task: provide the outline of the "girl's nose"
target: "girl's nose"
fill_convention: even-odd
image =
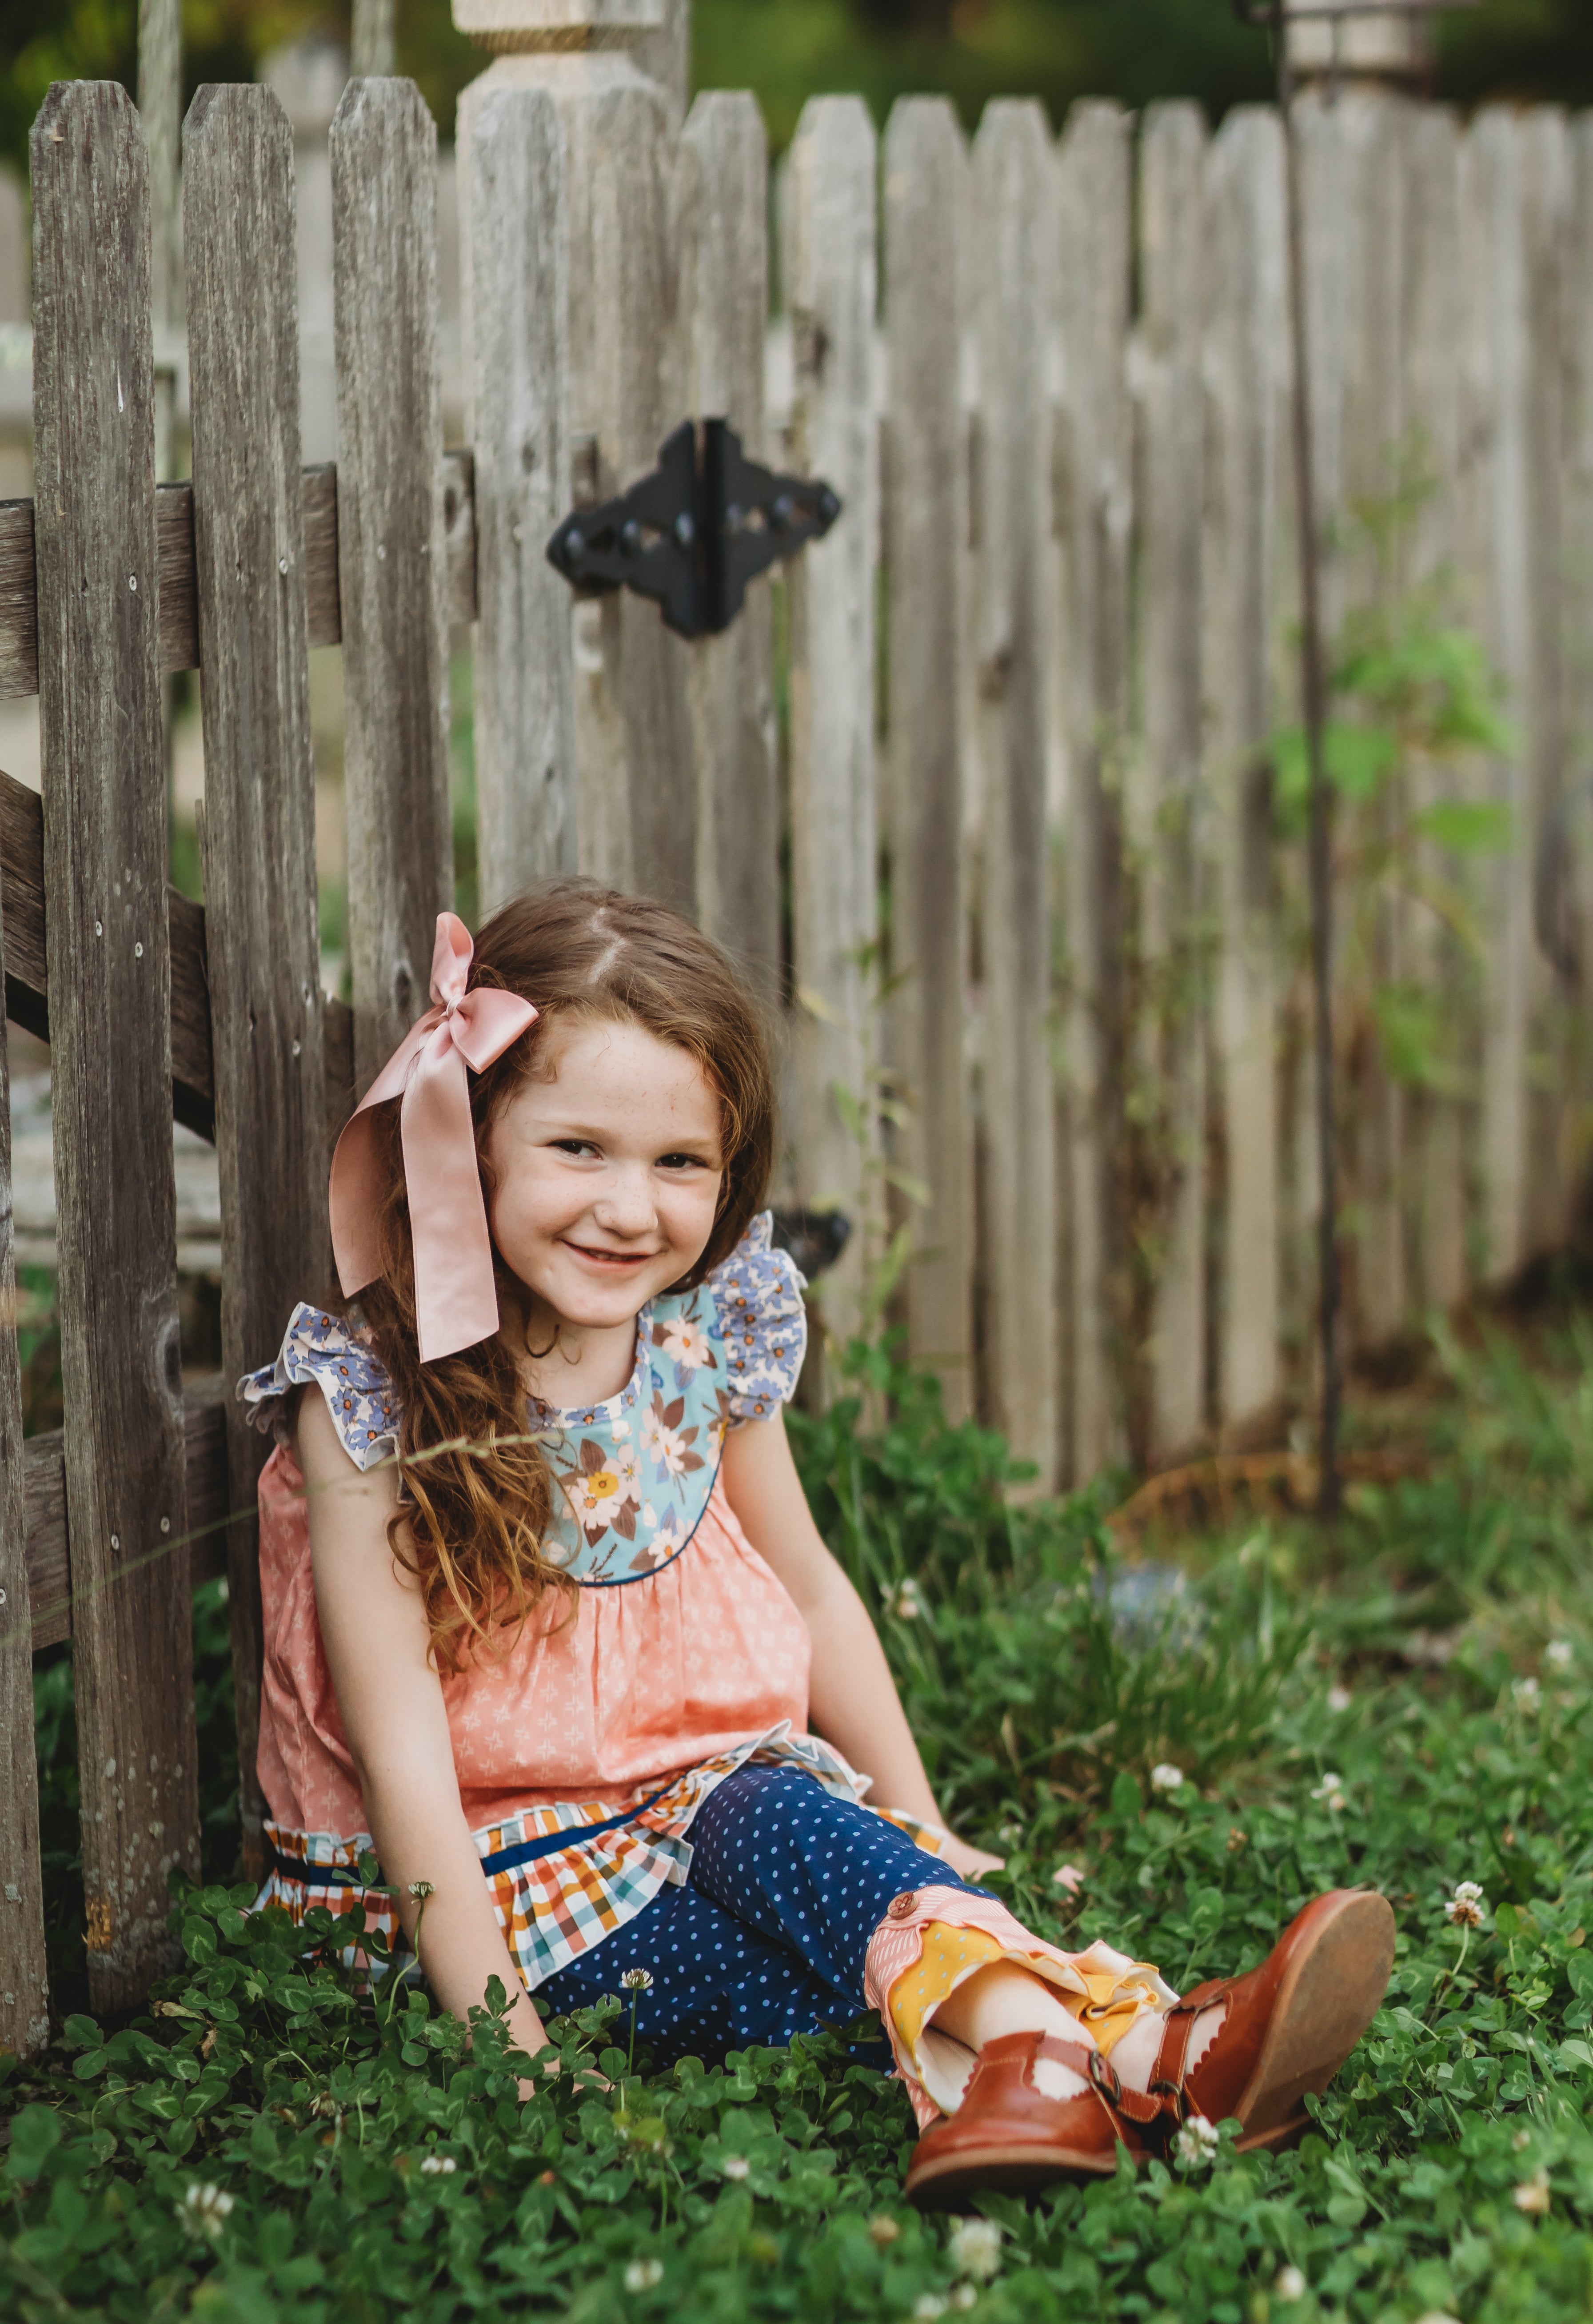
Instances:
[[[604,1191],[594,1205],[595,1221],[605,1231],[633,1237],[649,1232],[656,1223],[656,1211],[648,1171],[644,1167],[620,1168],[613,1172]]]

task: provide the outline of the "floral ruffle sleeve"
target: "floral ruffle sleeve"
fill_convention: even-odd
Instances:
[[[236,1395],[250,1409],[256,1425],[266,1431],[277,1428],[287,1396],[293,1388],[313,1384],[321,1389],[343,1448],[363,1471],[396,1454],[401,1407],[389,1374],[374,1350],[368,1332],[328,1311],[301,1304],[294,1310],[275,1363],[246,1375],[237,1385]]]
[[[730,1257],[708,1277],[726,1362],[728,1416],[732,1423],[767,1419],[793,1397],[806,1351],[807,1323],[801,1295],[805,1281],[790,1253],[773,1248],[773,1215],[766,1212],[755,1220]]]

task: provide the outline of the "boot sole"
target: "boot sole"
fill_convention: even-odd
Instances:
[[[1301,2101],[1325,2090],[1366,2032],[1380,2006],[1394,1963],[1394,1918],[1387,1899],[1370,1891],[1351,1891],[1332,1900],[1287,1966],[1259,2058],[1245,2091],[1233,2111],[1244,2125],[1239,2151],[1276,2150],[1302,2136],[1311,2125]]]
[[[949,2156],[909,2172],[904,2190],[909,2200],[923,2209],[941,2208],[978,2190],[1023,2194],[1036,2191],[1058,2181],[1116,2176],[1118,2152],[1115,2147],[1110,2157],[1049,2144],[1015,2143]]]

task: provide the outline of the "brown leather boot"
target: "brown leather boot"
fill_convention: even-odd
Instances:
[[[905,2186],[908,2198],[925,2209],[955,2205],[977,2189],[1026,2193],[1061,2179],[1087,2179],[1116,2172],[1119,2141],[1137,2156],[1148,2152],[1144,2131],[1164,2116],[1162,2098],[1124,2089],[1107,2059],[1093,2047],[1035,2032],[1009,2034],[987,2043],[979,2052],[958,2113],[932,2126],[919,2140]],[[1047,2061],[1068,2068],[1087,2081],[1087,2089],[1070,2098],[1048,2097],[1036,2082],[1036,2069]]]
[[[1243,2126],[1238,2150],[1284,2147],[1298,2139],[1311,2125],[1301,2099],[1324,2091],[1367,2028],[1380,2006],[1393,1964],[1395,1920],[1386,1898],[1366,1890],[1338,1890],[1320,1895],[1298,1915],[1264,1963],[1240,1978],[1210,1980],[1183,1996],[1170,2013],[1148,2090],[1168,2107],[1168,2130],[1196,2113],[1214,2123],[1236,2116]],[[1194,2023],[1203,2009],[1227,2000],[1225,2021],[1197,2066],[1185,2068]]]

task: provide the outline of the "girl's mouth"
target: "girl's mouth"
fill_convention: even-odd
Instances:
[[[607,1271],[626,1271],[641,1267],[658,1255],[654,1253],[614,1251],[583,1245],[567,1240],[564,1246],[582,1259]]]

